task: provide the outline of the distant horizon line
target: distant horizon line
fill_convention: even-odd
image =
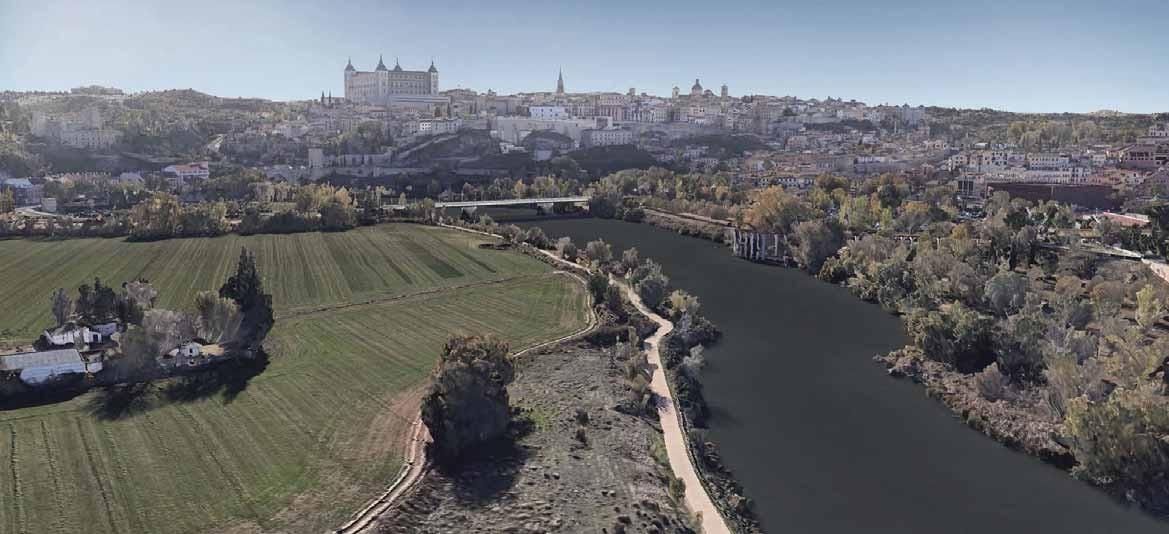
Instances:
[[[1022,111],[984,106],[978,107],[967,107],[951,105],[925,104],[911,104],[907,102],[900,104],[891,104],[887,103],[873,104],[860,98],[831,96],[822,98],[818,97],[803,97],[795,95],[778,95],[754,92],[728,97],[736,99],[748,96],[763,96],[777,98],[791,97],[800,100],[814,100],[822,102],[830,98],[841,101],[862,103],[868,106],[893,106],[928,107],[972,111],[986,110],[1025,115],[1056,115],[1063,114],[1086,115],[1102,113],[1113,113],[1125,115],[1156,115],[1169,114],[1169,109],[1158,111],[1124,111],[1106,108],[1101,108],[1088,111]],[[319,100],[319,95],[302,98],[285,99],[260,96],[227,96],[191,87],[178,87],[143,89],[130,89],[114,85],[92,82],[65,89],[16,89],[0,88],[0,92],[20,92],[69,93],[74,89],[94,86],[120,90],[128,95],[153,92],[190,90],[223,99],[253,99],[287,103]],[[605,93],[626,95],[628,91],[606,90],[581,91],[566,91],[565,95],[599,93]],[[539,90],[504,93],[495,93],[503,96],[511,95],[544,93],[555,94],[555,90]],[[493,89],[482,90],[460,86],[444,89],[439,92],[454,90],[470,90],[485,94]],[[645,95],[668,99],[672,96],[647,92],[636,92],[637,96]],[[344,98],[344,95],[334,95],[334,98]]]

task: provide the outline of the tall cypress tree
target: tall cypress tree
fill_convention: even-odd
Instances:
[[[258,347],[274,323],[271,295],[264,292],[253,254],[244,247],[241,252],[236,271],[219,290],[220,297],[232,299],[236,303],[243,315],[241,327],[242,338],[253,348]]]

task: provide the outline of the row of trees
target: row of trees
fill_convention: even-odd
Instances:
[[[149,283],[143,280],[124,283],[120,292],[109,286],[103,284],[99,278],[95,278],[93,285],[83,284],[78,287],[76,299],[63,288],[59,288],[50,295],[50,305],[52,314],[57,327],[73,322],[89,326],[117,321],[126,324],[140,324],[145,310],[149,309],[153,306],[157,293]]]
[[[325,185],[308,184],[291,189],[294,202],[292,208],[269,215],[262,212],[259,206],[250,206],[243,209],[238,227],[240,234],[271,233],[287,233],[322,230],[339,231],[356,227],[358,220],[358,214],[348,190]],[[228,232],[233,228],[229,218],[229,205],[223,202],[214,202],[183,206],[173,194],[155,193],[132,209],[129,216],[130,237],[137,239],[163,239],[173,237],[217,236]]]

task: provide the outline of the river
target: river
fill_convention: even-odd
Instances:
[[[756,264],[734,258],[725,247],[711,242],[682,236],[647,225],[596,219],[549,219],[538,222],[550,237],[569,236],[583,249],[585,242],[599,237],[612,244],[616,254],[631,246],[662,264],[673,285],[699,296],[704,314],[722,329],[725,337],[706,352],[705,393],[711,408],[710,436],[752,500],[765,530],[777,533],[883,532],[894,533],[1166,533],[1169,526],[1118,502],[1060,470],[1005,447],[971,429],[910,381],[890,378],[872,358],[906,343],[900,320],[876,306],[856,299],[844,288],[823,283],[796,270]]]

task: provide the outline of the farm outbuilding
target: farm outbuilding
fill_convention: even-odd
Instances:
[[[20,371],[20,379],[24,382],[31,385],[41,383],[63,375],[82,373],[95,373],[103,369],[100,359],[89,360],[85,358],[75,349],[64,349],[24,353],[0,356],[0,371]]]

